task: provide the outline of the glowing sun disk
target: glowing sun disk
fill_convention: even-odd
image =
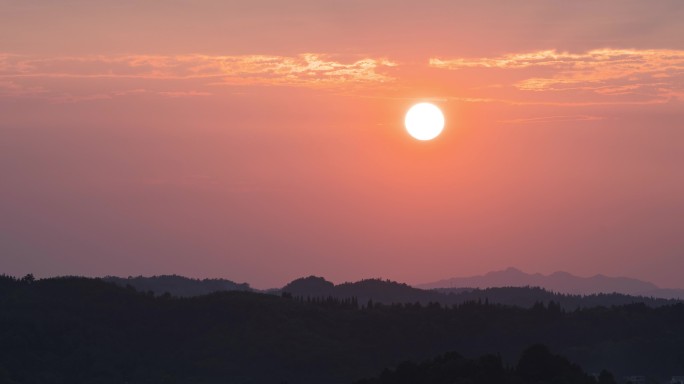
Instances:
[[[444,115],[438,107],[430,103],[424,102],[413,105],[408,111],[405,116],[405,125],[406,129],[411,136],[418,140],[426,141],[436,138],[443,130],[445,122]]]

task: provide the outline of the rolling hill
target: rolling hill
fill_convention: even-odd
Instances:
[[[532,286],[539,287],[555,292],[568,294],[587,295],[605,293],[619,293],[628,295],[652,297],[669,299],[674,298],[684,298],[684,289],[662,289],[652,283],[628,277],[609,277],[601,274],[590,277],[579,277],[566,272],[556,272],[549,275],[545,275],[538,273],[532,274],[526,273],[515,268],[509,268],[505,270],[490,272],[484,275],[465,277],[457,277],[419,285],[416,287],[425,289],[446,288],[465,288],[516,287]]]

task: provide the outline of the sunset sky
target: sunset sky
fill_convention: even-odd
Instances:
[[[683,0],[543,1],[424,1],[0,0],[0,273],[85,276],[178,274],[193,277],[221,277],[263,288],[279,286],[295,278],[315,274],[340,283],[374,276],[415,284],[513,267],[529,272],[567,271],[582,276],[601,274],[641,278],[665,287],[684,288],[684,6]],[[407,135],[402,121],[409,106],[427,100],[443,109],[447,125],[439,138],[421,143]]]

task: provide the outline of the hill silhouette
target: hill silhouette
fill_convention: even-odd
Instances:
[[[328,281],[323,278],[324,277],[310,276],[308,277],[296,279],[284,286],[281,291],[290,293],[296,296],[304,296],[313,293],[317,296],[324,296],[333,295],[335,292],[335,287],[334,283]]]
[[[102,278],[103,281],[111,282],[123,287],[130,286],[141,292],[152,292],[156,295],[168,294],[179,297],[187,297],[203,295],[223,291],[250,291],[252,290],[248,284],[244,283],[236,283],[232,281],[224,279],[193,279],[176,275],[162,275],[160,276],[145,277],[141,276],[124,278],[112,276]]]
[[[676,303],[678,300],[635,296],[614,293],[610,294],[576,295],[554,293],[538,287],[501,287],[481,289],[465,288],[451,288],[427,290],[415,288],[403,283],[378,279],[367,279],[356,282],[347,282],[336,285],[322,277],[310,276],[292,281],[281,289],[273,289],[262,292],[279,295],[285,292],[295,297],[308,298],[323,298],[352,299],[363,304],[372,301],[385,304],[400,303],[439,303],[445,305],[457,305],[472,301],[487,302],[529,308],[538,303],[547,304],[552,301],[569,310],[588,307],[622,305],[636,303],[643,303],[648,306],[655,307]],[[158,296],[166,294],[177,297],[192,297],[218,292],[241,291],[256,291],[245,283],[240,284],[224,279],[193,279],[175,275],[168,276],[136,277],[123,278],[110,276],[102,279],[124,287],[130,287],[142,293],[152,293]]]
[[[619,293],[628,295],[663,298],[684,298],[684,289],[662,289],[652,283],[628,277],[610,277],[599,274],[591,277],[578,277],[566,272],[559,271],[546,276],[539,273],[531,274],[523,272],[515,268],[509,268],[502,271],[495,271],[478,276],[452,278],[430,283],[417,285],[418,288],[428,289],[443,288],[465,288],[516,287],[532,286],[540,287],[554,292],[572,294],[588,295],[602,293]]]
[[[309,276],[309,277],[297,279],[283,287],[280,291],[289,293],[296,297],[315,297],[356,298],[359,302],[364,303],[370,300],[381,303],[389,304],[394,303],[413,303],[417,302],[425,304],[431,302],[441,302],[445,303],[449,300],[446,295],[436,292],[414,288],[409,285],[388,280],[372,279],[366,279],[356,282],[348,282],[336,285],[321,277]]]
[[[164,382],[209,383],[225,382],[238,383],[288,382],[293,383],[347,383],[374,375],[405,360],[419,361],[453,350],[470,357],[496,352],[507,365],[514,364],[520,351],[535,343],[543,343],[591,372],[607,369],[618,376],[640,374],[661,378],[677,375],[684,362],[684,303],[652,308],[639,304],[565,311],[556,303],[538,304],[528,309],[473,302],[455,306],[408,304],[359,303],[349,299],[321,298],[297,299],[293,297],[242,291],[221,292],[189,298],[176,298],[166,295],[156,296],[95,279],[80,278],[20,279],[0,276],[0,375],[19,383],[160,383]]]
[[[547,304],[553,301],[565,309],[570,310],[589,307],[621,305],[639,303],[654,307],[676,303],[677,300],[660,299],[617,294],[572,295],[555,293],[538,287],[502,287],[481,289],[457,288],[425,290],[412,287],[406,284],[386,280],[370,279],[336,285],[321,277],[309,276],[309,277],[297,279],[283,287],[281,291],[288,293],[295,297],[308,298],[322,298],[331,297],[341,299],[348,299],[353,298],[362,304],[371,301],[385,304],[400,303],[439,303],[445,305],[456,305],[476,301],[530,308],[539,303]]]
[[[512,383],[526,384],[549,383],[588,384],[616,384],[612,374],[603,370],[597,379],[587,374],[578,366],[572,363],[565,357],[551,353],[548,348],[542,345],[534,345],[524,350],[515,367],[508,367],[504,365],[500,356],[496,355],[487,355],[476,358],[466,358],[455,352],[447,353],[436,358],[417,363],[407,361],[400,364],[394,369],[385,369],[379,377],[357,381],[356,384],[398,384],[411,383],[434,384],[469,383]]]
[[[548,304],[551,300],[558,303],[565,309],[573,309],[581,307],[620,305],[634,303],[642,303],[654,307],[675,303],[676,299],[668,299],[619,293],[571,294],[556,293],[536,286],[501,286],[486,288],[448,288],[422,289],[394,281],[377,279],[366,279],[355,282],[347,282],[336,285],[322,277],[312,276],[296,279],[280,289],[272,289],[265,291],[255,290],[246,283],[238,283],[225,279],[193,279],[176,275],[164,275],[148,277],[139,276],[126,278],[109,276],[102,279],[123,287],[130,286],[141,292],[151,292],[156,295],[168,294],[178,297],[190,297],[225,291],[255,291],[274,294],[286,292],[296,297],[316,297],[353,298],[362,303],[371,300],[385,304],[398,303],[425,303],[436,302],[446,305],[460,304],[469,301],[485,300],[494,303],[526,307],[530,307],[539,301]],[[669,290],[670,294],[665,296],[675,296],[678,290]],[[522,276],[519,272],[511,273]]]

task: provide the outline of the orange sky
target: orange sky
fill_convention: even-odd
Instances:
[[[254,1],[164,0],[158,1],[0,0],[0,272],[18,275],[144,275],[173,273],[197,277],[224,277],[263,288],[281,285],[297,277],[316,273],[336,282],[375,277],[418,283],[515,266],[529,272],[624,275],[646,279],[665,287],[679,287],[684,263],[684,128],[684,3],[678,0],[577,2],[549,1]],[[444,133],[435,141],[419,142],[408,137],[401,124],[407,107],[425,99],[442,107],[448,121]]]

